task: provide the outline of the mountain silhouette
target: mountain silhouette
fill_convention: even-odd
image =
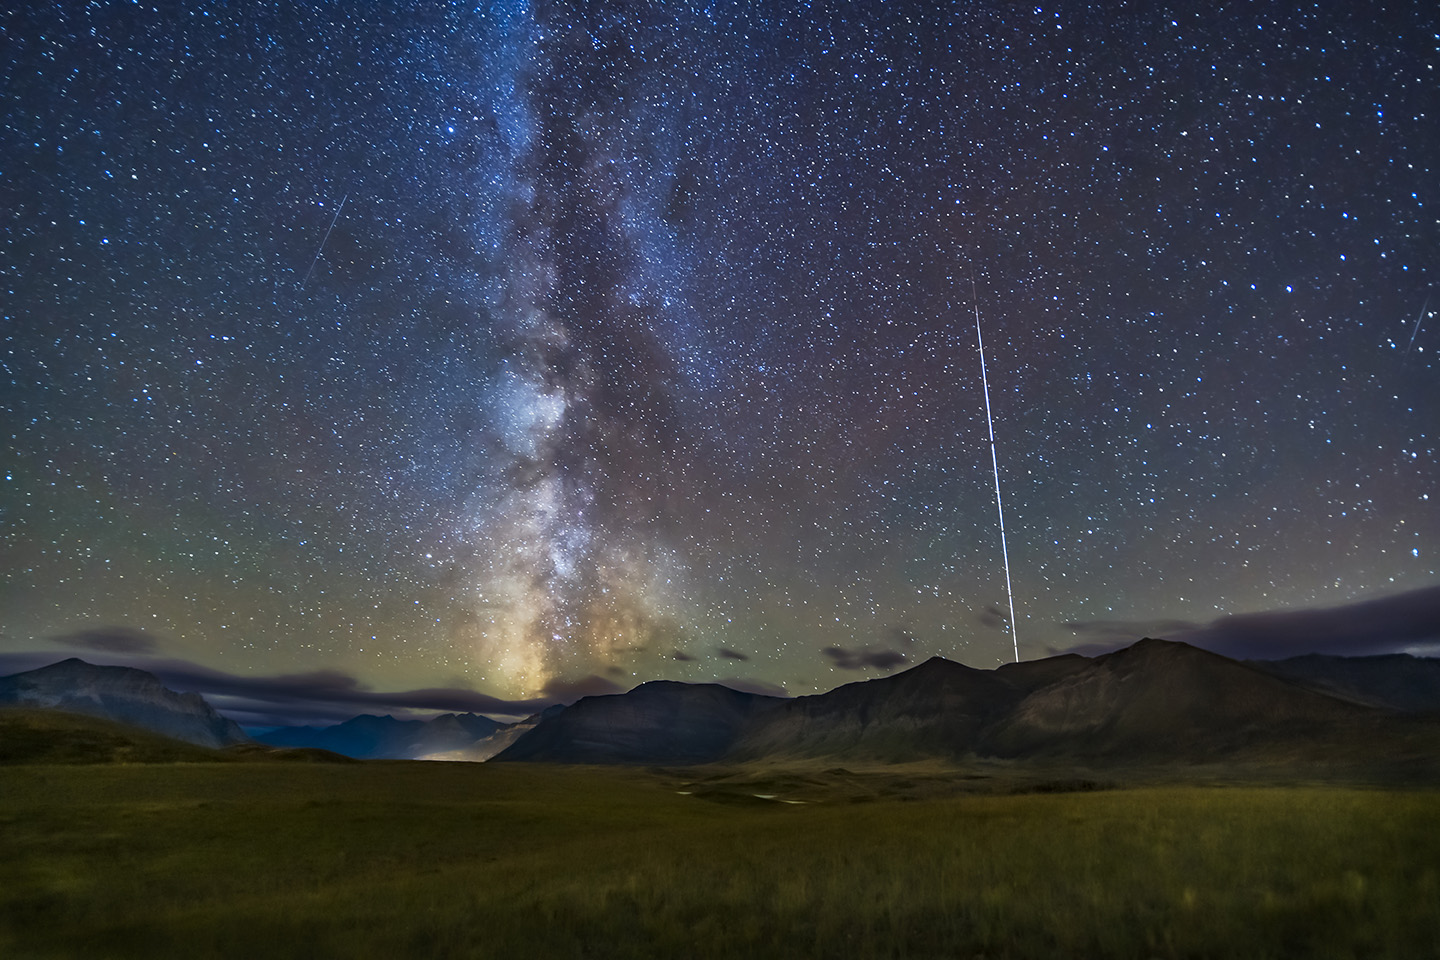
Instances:
[[[1335,736],[1346,725],[1369,719],[1369,709],[1283,680],[1226,657],[1182,643],[1145,639],[1127,648],[1095,658],[1082,669],[1033,690],[991,728],[977,745],[983,754],[1004,757],[1061,757],[1082,759],[1207,761],[1226,758],[1265,748],[1277,749]]]
[[[586,698],[520,735],[496,760],[628,764],[835,760],[888,763],[928,760],[955,762],[975,759],[1109,766],[1213,763],[1326,762],[1434,767],[1440,752],[1440,721],[1402,717],[1182,643],[1149,639],[1095,659],[1070,654],[982,671],[937,657],[894,676],[849,684],[820,695],[785,699],[745,694],[712,684],[646,683],[628,693]]]
[[[728,752],[735,759],[832,757],[837,759],[910,760],[953,753],[952,745],[972,743],[995,713],[1016,699],[1012,688],[993,671],[982,671],[936,657],[895,676],[847,684],[822,695],[801,697],[775,704],[762,720],[745,730]]]
[[[419,758],[586,764],[658,765],[840,762],[877,765],[910,762],[1033,764],[1097,769],[1236,764],[1253,769],[1345,771],[1347,776],[1440,780],[1440,662],[1401,655],[1370,657],[1308,656],[1273,662],[1238,661],[1182,643],[1148,639],[1094,659],[1071,654],[980,670],[937,657],[895,675],[840,686],[824,694],[789,699],[733,690],[723,685],[652,681],[621,694],[587,697],[568,707],[556,706],[514,725],[473,714],[445,714],[426,721],[362,715],[331,727],[287,727],[260,733],[255,740],[275,748],[316,748],[356,759]],[[175,693],[146,671],[69,660],[0,679],[0,704],[89,715],[209,748],[251,742],[196,694]],[[13,730],[29,730],[16,714]],[[87,728],[75,736],[101,737]]]
[[[1264,672],[1355,702],[1402,712],[1421,713],[1440,713],[1440,660],[1416,657],[1408,654],[1391,654],[1349,657],[1313,654],[1276,661],[1246,661],[1250,665]]]
[[[777,698],[736,691],[716,684],[688,684],[672,681],[653,681],[642,684],[625,694],[587,697],[543,720],[496,756],[496,760],[618,764],[703,763],[720,759],[730,750],[739,734],[757,715],[782,700]]]
[[[75,657],[40,668],[0,678],[0,703],[69,712],[111,720],[204,747],[216,748],[250,741],[237,724],[217,713],[202,697],[194,693],[178,693],[165,687],[152,673],[129,667],[94,665]]]

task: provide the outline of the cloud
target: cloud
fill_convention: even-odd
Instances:
[[[98,664],[134,667],[154,674],[171,690],[199,693],[218,710],[247,725],[275,725],[340,722],[362,713],[387,713],[400,716],[446,712],[472,712],[501,717],[525,717],[563,700],[559,695],[511,702],[462,687],[442,687],[392,691],[375,691],[344,671],[328,670],[261,676],[232,674],[179,659],[161,659],[132,654],[97,651],[103,655],[83,657]],[[27,652],[0,656],[0,675],[29,670],[55,662],[55,653]]]
[[[903,623],[885,629],[882,642],[878,644],[868,644],[862,648],[850,649],[835,645],[824,647],[821,652],[838,668],[848,670],[878,669],[887,673],[908,662],[917,641],[913,631]]]
[[[726,647],[720,647],[716,650],[722,658],[746,661],[750,659],[749,655]]]
[[[349,674],[334,669],[267,676],[241,676],[207,668],[182,660],[148,660],[130,664],[153,673],[172,689],[197,692],[207,697],[226,697],[240,709],[279,715],[295,709],[312,716],[329,706],[331,716],[340,721],[360,713],[389,712],[469,712],[525,717],[555,702],[555,698],[508,701],[462,687],[423,688],[400,691],[374,691]]]
[[[542,695],[554,701],[568,704],[588,696],[597,696],[615,694],[624,692],[625,688],[601,676],[592,675],[574,679],[551,679],[542,689]]]
[[[675,650],[672,655],[673,660],[684,662],[694,661],[696,658],[679,650]]]
[[[1003,630],[1008,620],[1005,612],[994,606],[986,605],[976,617],[977,622],[983,627],[988,629]]]
[[[1279,659],[1306,654],[1361,655],[1401,652],[1423,652],[1440,642],[1440,585],[1410,591],[1335,607],[1269,611],[1226,616],[1201,625],[1185,621],[1095,621],[1066,624],[1079,635],[1093,639],[1086,647],[1118,648],[1146,635],[1181,641],[1234,658]]]
[[[872,668],[888,672],[907,662],[907,655],[901,651],[889,649],[874,649],[869,647],[852,650],[837,646],[827,646],[820,651],[837,667],[847,670],[857,670]]]
[[[1281,658],[1309,653],[1352,655],[1400,652],[1409,647],[1440,641],[1440,585],[1386,597],[1382,597],[1338,607],[1243,614],[1217,619],[1196,633],[1176,638],[1233,657]]]
[[[49,638],[52,643],[65,648],[120,654],[151,654],[160,648],[159,639],[142,630],[128,627],[118,626],[86,630]]]

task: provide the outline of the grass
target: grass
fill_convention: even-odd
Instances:
[[[1405,957],[1440,956],[1440,793],[1324,787],[1153,787],[1082,792],[897,799],[916,778],[894,775],[897,791],[865,789],[878,798],[863,804],[851,778],[768,777],[769,788],[819,801],[796,805],[747,799],[743,789],[703,789],[676,773],[521,765],[386,763],[315,765],[225,763],[136,766],[31,766],[0,769],[0,955],[10,957],[510,958],[515,957]]]
[[[256,743],[233,744],[220,750],[199,746],[103,718],[48,709],[6,705],[0,705],[0,767],[24,764],[148,764],[237,762],[354,763],[353,759],[315,748],[278,748]]]
[[[0,708],[0,765],[28,763],[89,764],[119,762],[143,763],[210,762],[225,758],[220,752],[186,743],[148,731],[89,716],[45,709],[35,709],[5,705]]]

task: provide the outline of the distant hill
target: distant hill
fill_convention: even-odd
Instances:
[[[1351,657],[1313,654],[1276,661],[1246,661],[1254,668],[1338,697],[1373,706],[1409,713],[1440,713],[1440,659],[1415,657],[1407,654],[1397,654]]]
[[[740,736],[727,753],[734,759],[788,758],[825,758],[894,762],[960,755],[972,750],[990,728],[1030,690],[1085,669],[1090,661],[1074,655],[1009,665],[996,670],[980,670],[937,657],[894,676],[848,684],[824,694],[779,701]]]
[[[1252,765],[1339,762],[1354,770],[1367,766],[1440,772],[1440,721],[1404,718],[1182,643],[1146,639],[1124,650],[1091,659],[1072,654],[981,671],[937,657],[895,676],[845,685],[823,694],[789,700],[745,694],[710,684],[646,683],[625,694],[586,698],[537,724],[494,758],[499,761],[644,764],[829,760],[881,762],[983,759],[1101,767],[1238,762]]]
[[[352,763],[351,759],[327,751],[312,749],[283,749],[250,742],[233,744],[221,749],[203,747],[99,717],[41,708],[5,706],[0,707],[0,766],[22,764],[112,764],[251,762],[318,763]]]
[[[178,693],[167,688],[151,673],[128,667],[94,665],[74,657],[45,667],[0,678],[0,704],[24,706],[88,715],[140,728],[202,747],[217,748],[250,740],[236,723],[218,714],[202,697],[193,693]]]
[[[1004,757],[1060,757],[1086,760],[1203,762],[1279,750],[1291,754],[1295,747],[1334,737],[1348,724],[1357,724],[1371,715],[1368,709],[1286,681],[1231,659],[1181,643],[1145,639],[1125,649],[1090,660],[1082,668],[1032,691],[1007,711],[976,744],[981,753]]]
[[[309,747],[277,747],[255,742],[231,745],[222,751],[225,759],[244,762],[271,762],[308,764],[315,763],[328,763],[349,764],[358,763],[356,759],[324,749]]]
[[[780,699],[740,692],[715,684],[687,684],[671,681],[647,682],[622,695],[588,697],[544,719],[494,758],[500,760],[630,764],[710,762],[726,755],[738,737],[756,715]]]
[[[284,727],[256,734],[254,740],[273,746],[319,748],[357,759],[417,759],[425,756],[463,750],[495,734],[503,725],[491,718],[471,713],[461,714],[450,713],[427,720],[399,720],[391,716],[360,715],[337,725],[324,727],[310,726]]]

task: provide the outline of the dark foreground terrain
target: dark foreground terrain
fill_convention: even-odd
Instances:
[[[528,764],[300,764],[231,762],[134,765],[31,765],[0,768],[0,957],[36,957],[424,957],[1419,957],[1440,953],[1440,792],[1327,785],[1118,785],[1085,779],[925,766],[860,769],[600,769]]]

